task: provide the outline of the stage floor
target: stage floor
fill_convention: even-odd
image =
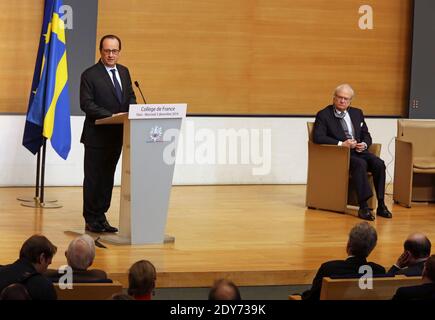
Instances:
[[[209,287],[217,277],[230,277],[240,286],[309,284],[320,264],[326,260],[346,258],[345,250],[348,232],[352,226],[362,220],[351,214],[342,214],[305,208],[305,185],[239,185],[234,186],[175,186],[172,190],[166,233],[175,237],[174,244],[124,246],[105,244],[107,249],[97,248],[96,258],[93,267],[107,271],[112,279],[120,280],[126,287],[128,267],[137,260],[146,259],[153,262],[158,272],[157,287]],[[56,268],[66,263],[64,252],[73,237],[67,230],[84,230],[82,214],[82,188],[78,187],[46,188],[46,197],[57,199],[64,207],[58,209],[38,209],[23,207],[16,198],[23,195],[32,196],[33,188],[0,188],[0,264],[7,264],[16,261],[22,242],[34,233],[45,234],[58,248],[58,252],[54,258],[51,267]],[[417,204],[409,209],[392,204],[392,196],[388,195],[386,200],[393,213],[393,219],[378,218],[373,224],[378,232],[378,244],[369,259],[389,268],[401,253],[404,239],[411,233],[417,231],[426,233],[430,239],[435,240],[435,204]],[[109,221],[117,226],[120,189],[115,187],[111,209],[108,215]]]

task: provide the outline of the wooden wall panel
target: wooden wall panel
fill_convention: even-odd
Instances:
[[[354,86],[357,94],[353,105],[363,107],[367,115],[406,115],[408,94],[412,0],[368,0],[363,3],[358,0],[259,0],[255,1],[247,0],[164,0],[160,1],[142,0],[99,0],[98,38],[107,33],[116,33],[123,39],[123,49],[120,62],[130,67],[133,79],[140,82],[149,103],[185,102],[189,104],[189,113],[224,114],[312,114],[331,101],[331,92],[338,83],[349,82]],[[7,68],[0,72],[0,111],[25,112],[33,68],[42,11],[42,1],[23,0],[18,2],[0,4],[2,29],[0,55]],[[363,31],[358,28],[358,7],[363,4],[371,5],[374,11],[374,29]],[[21,7],[20,14],[22,18],[18,31],[12,24],[15,19],[11,12],[17,5]]]
[[[285,9],[286,1],[265,1],[260,2],[260,13],[253,33],[255,46],[254,59],[252,65],[252,97],[254,113],[286,113],[313,114],[321,107],[331,102],[333,88],[338,84],[345,82],[352,84],[357,94],[354,105],[363,107],[366,113],[376,115],[384,115],[405,114],[408,92],[409,56],[410,49],[409,26],[410,3],[406,1],[365,1],[373,6],[374,14],[374,30],[361,31],[358,26],[360,1],[290,1]]]
[[[410,0],[388,1],[364,1],[374,9],[374,29],[363,31],[358,28],[360,0],[315,0],[311,1],[299,0],[225,0],[217,1],[171,0],[160,1],[100,0],[98,31],[98,37],[107,33],[118,33],[125,42],[122,61],[131,68],[134,79],[140,80],[149,102],[188,102],[189,113],[288,114],[314,114],[317,110],[331,101],[331,92],[337,84],[348,82],[354,85],[357,95],[353,104],[364,107],[366,114],[379,115],[405,115],[408,93],[411,20],[412,7]]]
[[[33,76],[35,61],[37,53],[43,15],[43,0],[22,0],[18,1],[0,1],[0,59],[1,63],[0,72],[0,112],[18,113],[27,111],[28,100]]]

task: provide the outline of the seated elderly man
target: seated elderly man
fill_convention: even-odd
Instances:
[[[84,234],[71,241],[65,254],[68,266],[70,266],[73,272],[73,282],[98,282],[107,280],[107,274],[103,270],[95,269],[88,270],[93,263],[95,256],[95,244],[93,239],[88,234]],[[56,270],[49,270],[44,274],[54,282],[59,282],[59,279],[65,274]]]
[[[318,144],[326,144],[342,146],[350,149],[350,162],[349,169],[351,177],[351,181],[357,192],[359,204],[358,216],[362,219],[369,220],[375,219],[366,201],[373,196],[369,183],[367,175],[367,170],[372,173],[378,202],[377,215],[386,218],[390,218],[393,216],[384,203],[385,185],[385,172],[386,168],[383,160],[368,151],[372,141],[362,110],[351,106],[351,102],[355,92],[349,84],[341,84],[335,90],[333,96],[333,104],[326,107],[317,113],[314,126],[313,137],[314,142]]]
[[[369,262],[366,260],[375,247],[377,242],[377,233],[373,226],[372,226],[366,222],[361,222],[353,227],[350,231],[346,249],[348,256],[346,260],[334,260],[323,263],[317,272],[310,290],[304,292],[302,295],[302,300],[319,300],[320,296],[323,278],[326,277],[341,276],[352,277],[360,275],[360,267],[364,266],[371,269],[373,275],[385,274],[385,268],[380,265],[373,262]]]
[[[429,239],[424,234],[420,233],[413,233],[408,237],[404,243],[404,251],[398,259],[396,263],[391,267],[388,273],[393,274],[402,274],[408,276],[421,276],[423,271],[425,262],[429,258],[431,251],[431,243]]]

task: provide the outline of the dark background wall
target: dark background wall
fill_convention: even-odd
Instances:
[[[410,89],[409,114],[409,118],[431,119],[435,119],[435,41],[434,37],[435,33],[435,1],[431,0],[415,0],[414,6],[414,25],[413,34],[411,80]]]
[[[64,5],[68,5],[72,8],[73,18],[72,29],[66,29],[69,81],[71,108],[71,115],[79,115],[84,113],[80,110],[79,99],[80,75],[87,68],[95,63],[95,50],[98,7],[98,0],[64,0]]]

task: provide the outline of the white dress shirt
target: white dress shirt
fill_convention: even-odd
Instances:
[[[113,75],[111,71],[113,69],[115,69],[116,70],[115,75],[116,73],[116,77],[120,85],[122,91],[122,83],[120,78],[119,73],[115,65],[115,67],[109,67],[105,66],[106,69],[112,81],[112,82],[114,86]]]

